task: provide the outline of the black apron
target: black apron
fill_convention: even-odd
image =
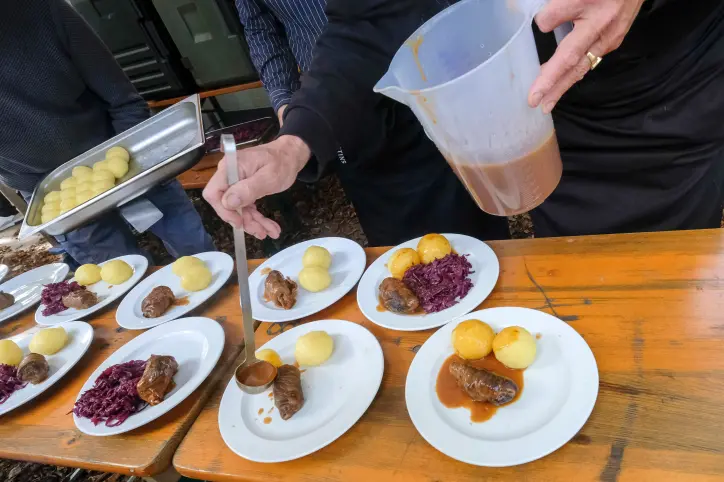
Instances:
[[[565,95],[553,113],[564,169],[561,183],[548,200],[532,213],[536,236],[556,236],[720,227],[724,194],[724,1],[647,0],[622,46],[604,58],[603,62]],[[542,60],[547,60],[555,46],[547,36],[536,35]]]

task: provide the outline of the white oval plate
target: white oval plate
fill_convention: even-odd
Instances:
[[[275,463],[296,459],[312,453],[328,445],[349,430],[366,411],[379,389],[384,369],[383,355],[379,342],[368,330],[357,324],[339,320],[323,320],[300,325],[274,338],[261,347],[275,350],[286,364],[294,363],[294,349],[297,338],[311,331],[327,331],[334,340],[334,352],[328,361],[317,367],[305,367],[301,377],[305,403],[301,410],[286,421],[282,420],[269,394],[272,388],[259,395],[249,395],[242,392],[232,378],[226,388],[219,408],[218,423],[223,440],[232,451],[243,458],[257,462]],[[271,417],[271,423],[265,424],[264,417]]]
[[[148,267],[148,261],[144,256],[138,255],[127,255],[113,259],[125,261],[133,268],[133,275],[125,282],[119,285],[110,285],[106,282],[101,280],[85,288],[93,292],[98,297],[99,301],[96,305],[84,310],[78,310],[71,308],[57,314],[48,316],[43,315],[42,312],[45,306],[41,304],[36,311],[35,319],[38,324],[48,326],[52,326],[67,321],[73,321],[82,319],[102,309],[119,298],[134,286],[144,275]],[[102,266],[108,262],[114,260],[110,260],[98,265]],[[75,281],[74,277],[69,281]]]
[[[473,310],[487,298],[495,286],[499,275],[499,262],[494,252],[484,242],[472,237],[456,234],[444,234],[451,244],[454,251],[461,255],[467,255],[467,259],[471,263],[473,272],[470,276],[473,286],[469,293],[455,305],[439,312],[427,314],[404,315],[386,311],[379,311],[379,286],[384,279],[391,276],[387,264],[393,253],[402,248],[416,249],[420,237],[394,247],[375,260],[363,275],[357,291],[357,301],[360,309],[364,316],[377,325],[390,329],[402,331],[419,331],[439,327]]]
[[[213,320],[201,317],[191,317],[177,320],[147,331],[130,341],[111,355],[96,369],[83,386],[76,400],[86,391],[93,387],[96,380],[104,370],[114,365],[134,360],[146,360],[152,355],[169,355],[174,357],[178,363],[178,371],[174,377],[175,387],[159,405],[146,407],[139,412],[127,418],[125,422],[115,427],[107,427],[103,422],[95,426],[90,419],[73,416],[76,427],[85,434],[99,436],[115,435],[131,431],[155,420],[171,410],[191,394],[206,378],[214,368],[223,351],[225,336],[223,328]]]
[[[350,291],[360,279],[366,264],[366,256],[363,248],[356,242],[343,238],[321,238],[299,243],[278,253],[263,263],[250,275],[249,282],[254,319],[267,322],[284,322],[300,319],[318,312],[332,305]],[[331,286],[324,291],[313,293],[306,290],[299,285],[297,301],[291,309],[287,310],[276,307],[273,303],[264,301],[264,284],[269,271],[276,270],[298,283],[298,275],[302,268],[302,258],[305,251],[309,246],[320,246],[325,248],[332,254],[332,263],[329,270],[332,280]]]
[[[49,367],[49,375],[46,380],[36,385],[29,383],[26,387],[15,392],[10,397],[4,404],[0,404],[0,416],[30,401],[51,387],[79,362],[90,346],[93,339],[93,328],[85,322],[72,321],[60,324],[68,333],[68,343],[58,353],[46,357]],[[28,348],[33,335],[44,328],[38,325],[24,332],[9,338],[16,342],[26,357],[30,352]]]
[[[487,323],[497,332],[508,326],[516,325],[524,327],[534,335],[540,334],[535,362],[524,372],[524,387],[520,398],[508,406],[501,407],[491,419],[482,423],[471,423],[469,410],[462,408],[450,409],[441,404],[436,393],[436,381],[441,365],[453,353],[451,334],[458,322],[449,323],[430,337],[415,356],[407,375],[405,393],[407,409],[417,430],[433,447],[452,458],[469,464],[492,467],[511,466],[530,462],[552,453],[571,439],[582,427],[590,415],[597,399],[599,376],[596,362],[592,352],[582,337],[569,325],[546,313],[524,308],[505,307],[477,311],[459,319],[478,319]]]
[[[37,268],[22,274],[8,281],[0,286],[0,290],[13,295],[15,298],[15,303],[9,307],[0,311],[0,322],[4,321],[30,308],[40,301],[42,292],[44,285],[63,281],[69,272],[69,265],[62,263],[54,263]]]
[[[145,329],[157,326],[180,317],[202,304],[224,286],[234,269],[234,262],[230,256],[221,252],[208,252],[193,255],[205,262],[212,274],[211,284],[205,289],[197,292],[188,292],[181,287],[181,278],[172,273],[172,266],[168,265],[150,276],[137,285],[121,302],[116,313],[116,319],[119,325],[128,329]],[[184,305],[173,305],[160,318],[145,318],[140,310],[143,299],[157,286],[168,286],[177,298],[187,297],[188,303]]]
[[[9,271],[9,267],[8,266],[4,264],[0,264],[0,282],[2,282],[5,278],[7,275]]]

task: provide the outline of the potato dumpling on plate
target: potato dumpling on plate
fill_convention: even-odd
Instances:
[[[70,177],[68,178],[63,180],[60,185],[61,191],[64,190],[75,187],[77,183],[77,179],[73,178],[74,177]]]
[[[295,345],[295,358],[299,365],[306,366],[318,366],[328,360],[332,354],[334,347],[334,343],[332,338],[326,331],[311,331],[299,337]]]
[[[277,368],[279,368],[283,363],[279,354],[275,351],[271,349],[263,349],[258,351],[255,355],[257,359],[268,362]]]
[[[531,365],[535,359],[537,350],[535,338],[525,328],[517,326],[511,326],[503,329],[495,338],[493,342],[493,350],[497,359],[506,366],[513,369],[524,369]]]
[[[124,148],[120,146],[114,146],[109,149],[106,153],[106,159],[109,159],[113,157],[118,157],[124,159],[127,163],[130,159],[130,155],[128,151]]]
[[[0,340],[0,364],[15,366],[19,365],[22,360],[23,356],[22,350],[14,341],[10,340]]]
[[[172,263],[172,272],[176,275],[180,277],[184,275],[187,271],[193,267],[198,266],[206,266],[204,262],[200,259],[193,256],[182,256]]]
[[[60,326],[59,327],[47,328],[41,330],[34,335],[31,340],[29,346],[29,350],[30,352],[46,356],[52,355],[60,351],[66,344],[68,340],[67,334],[64,328]]]
[[[388,269],[394,278],[402,279],[406,271],[412,266],[422,263],[419,254],[413,248],[401,248],[393,253],[387,264]]]
[[[459,323],[452,332],[452,342],[455,352],[462,358],[472,360],[483,358],[487,356],[493,349],[493,343],[495,336],[493,329],[487,324],[477,319],[470,319]]]
[[[122,260],[112,260],[104,264],[101,268],[101,279],[111,285],[119,285],[130,279],[133,274],[133,270],[129,264]]]
[[[113,174],[115,178],[119,179],[123,177],[129,170],[129,166],[128,161],[118,157],[107,158],[107,169]]]
[[[84,264],[79,267],[75,272],[75,281],[84,286],[88,286],[93,284],[101,280],[101,269],[99,265],[93,264]]]
[[[93,172],[92,168],[85,166],[77,166],[72,169],[72,176],[78,180],[78,181],[82,181],[88,179],[92,176]]]
[[[427,234],[418,242],[417,251],[423,264],[427,264],[446,256],[452,252],[452,248],[449,241],[443,235],[437,234]]]
[[[304,268],[313,267],[319,267],[326,270],[330,268],[332,260],[331,255],[328,250],[323,247],[317,246],[311,246],[306,249],[302,258],[302,264]]]
[[[319,292],[329,287],[331,283],[331,277],[329,273],[326,269],[316,266],[303,268],[299,274],[299,284],[306,290],[312,292]]]
[[[61,191],[52,191],[48,193],[44,196],[43,202],[46,203],[59,202],[61,198],[60,197]]]
[[[185,290],[194,292],[204,290],[210,285],[212,278],[211,271],[204,265],[191,266],[181,277],[181,287]]]

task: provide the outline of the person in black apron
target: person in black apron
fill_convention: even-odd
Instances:
[[[710,228],[720,227],[724,196],[724,3],[719,0],[688,2],[681,0],[646,0],[620,48],[604,56],[601,64],[565,93],[552,112],[564,167],[562,181],[553,193],[532,215],[536,236],[554,236]],[[548,61],[556,46],[553,38],[537,35],[539,53],[543,61]]]
[[[717,85],[724,85],[724,2],[709,0],[690,2],[682,0],[637,0],[616,1],[552,0],[535,19],[546,32],[571,19],[576,26],[543,67],[539,78],[531,88],[530,105],[548,111],[554,110],[554,118],[564,166],[562,182],[548,200],[532,212],[536,236],[547,236],[716,227],[721,216],[722,157],[724,146],[724,93]],[[334,160],[338,145],[347,151],[370,153],[358,167],[360,182],[368,167],[387,168],[398,160],[394,155],[375,156],[375,147],[388,135],[414,167],[415,153],[409,150],[427,143],[418,122],[409,122],[409,111],[370,91],[386,70],[396,50],[416,28],[448,5],[445,1],[329,0],[327,8],[330,24],[318,40],[312,65],[286,111],[281,137],[270,146],[240,154],[239,165],[248,178],[229,190],[222,170],[207,187],[207,198],[224,219],[241,222],[235,210],[250,206],[259,196],[287,188],[302,167],[301,175],[315,175]],[[373,191],[362,193],[358,204],[369,203],[392,211],[398,207]],[[418,179],[434,178],[434,163],[428,163],[425,173],[398,179],[400,189],[415,185]],[[420,142],[407,142],[419,133]],[[394,136],[386,127],[397,126]]]

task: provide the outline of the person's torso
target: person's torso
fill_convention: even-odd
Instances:
[[[23,8],[23,2],[11,2],[0,20],[0,56],[4,65],[0,71],[0,115],[2,122],[0,133],[0,179],[13,188],[28,191],[42,175],[110,137],[113,132],[106,106],[100,98],[89,89],[64,48],[58,32],[50,19],[37,20],[30,10]]]
[[[310,70],[314,46],[317,40],[322,33],[327,23],[325,11],[326,0],[264,0],[265,5],[269,8],[284,27],[291,50],[302,72]]]

